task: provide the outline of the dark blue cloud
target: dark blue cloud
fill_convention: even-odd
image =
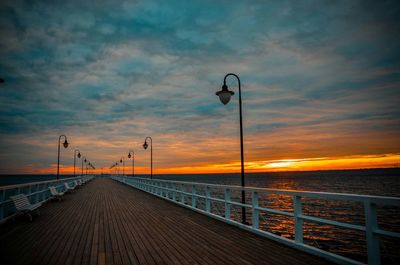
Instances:
[[[399,111],[400,36],[399,31],[400,4],[396,1],[257,1],[155,1],[109,1],[103,0],[94,5],[81,1],[3,1],[0,6],[0,77],[7,81],[0,85],[0,136],[3,142],[13,135],[33,135],[37,137],[44,131],[51,133],[67,130],[78,134],[80,130],[94,134],[104,131],[120,137],[124,134],[123,129],[135,129],[132,137],[153,131],[179,134],[197,130],[212,131],[228,131],[226,135],[236,134],[237,94],[227,106],[222,106],[214,93],[220,88],[225,72],[236,72],[242,77],[246,133],[253,134],[294,127],[322,124],[336,124],[350,120],[365,122],[363,126],[378,133],[386,129],[398,131]],[[230,78],[227,83],[237,93],[236,80]],[[380,121],[385,124],[379,130]]]

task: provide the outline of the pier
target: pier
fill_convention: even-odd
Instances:
[[[39,216],[35,216],[32,223],[23,218],[18,218],[0,226],[1,237],[0,254],[2,264],[331,264],[323,259],[286,246],[179,206],[152,195],[117,182],[108,178],[97,178],[65,197],[62,201],[48,202],[41,207]]]
[[[110,177],[86,176],[0,187],[0,265],[19,264],[333,264],[364,264],[359,261],[310,244],[310,226],[306,226],[305,222],[324,224],[365,234],[368,264],[381,264],[380,244],[382,237],[400,239],[398,231],[385,230],[377,224],[388,221],[378,214],[381,206],[386,212],[400,206],[400,198],[390,197],[334,193],[280,190],[155,179],[120,176],[115,175]],[[330,215],[323,217],[311,214],[316,210],[327,214],[331,209],[327,201],[339,201],[358,204],[365,217],[365,223],[350,223],[332,219]],[[283,216],[293,220],[293,234],[285,236],[265,228],[274,221],[265,219],[270,214]],[[39,216],[32,212],[33,222],[22,215],[13,199],[16,195],[25,196],[32,205],[42,204]],[[284,196],[292,206],[278,209],[267,204],[275,198],[283,200]],[[237,218],[244,207],[248,213],[247,223],[241,223]],[[325,202],[318,208],[308,208],[310,200]],[[247,194],[245,204],[240,201],[242,190]],[[285,222],[283,227],[289,227],[290,223]]]

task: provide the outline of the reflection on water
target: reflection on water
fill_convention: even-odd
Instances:
[[[246,184],[249,186],[278,189],[317,191],[363,194],[400,197],[400,171],[393,170],[381,171],[346,171],[299,173],[253,174],[246,175]],[[364,232],[324,225],[305,221],[303,226],[304,242],[310,245],[351,258],[366,262],[366,241]],[[303,198],[303,214],[351,224],[365,225],[363,204],[355,202],[324,200],[317,199]],[[294,218],[276,214],[260,213],[260,229],[294,240]],[[240,185],[240,175],[212,175],[162,176],[166,179],[174,179],[178,180],[231,185]],[[292,196],[272,194],[259,194],[259,206],[289,212],[293,212],[293,201]],[[381,228],[393,231],[400,232],[400,208],[387,206],[378,208],[378,220]],[[396,264],[400,256],[398,252],[399,240],[381,238],[381,253],[383,260],[383,264]],[[215,202],[211,205],[214,213],[224,216],[224,204]],[[240,207],[232,207],[232,218],[240,222]],[[223,198],[224,190],[212,189],[212,196]],[[240,202],[240,192],[232,192],[231,199]],[[251,205],[251,194],[246,194],[246,202]],[[247,219],[251,224],[252,213],[248,210]],[[204,208],[204,201],[199,199],[199,207]],[[189,195],[188,201],[192,200]]]

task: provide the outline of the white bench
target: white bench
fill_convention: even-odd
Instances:
[[[75,188],[79,188],[83,185],[81,184],[80,184],[79,180],[75,180],[74,182]]]
[[[58,198],[56,199],[61,200],[63,195],[64,195],[64,192],[58,192],[54,186],[50,186],[49,189],[51,194],[53,198]]]
[[[17,211],[18,212],[28,215],[28,216],[31,222],[32,221],[32,217],[31,213],[36,210],[37,210],[38,215],[40,215],[40,211],[37,209],[43,204],[41,203],[31,204],[25,194],[17,194],[19,195],[11,196],[10,195],[11,200],[12,200]]]
[[[68,183],[64,183],[65,188],[65,192],[67,193],[71,192],[76,188],[74,187],[70,187]]]

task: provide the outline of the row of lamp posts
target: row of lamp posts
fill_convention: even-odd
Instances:
[[[151,152],[150,156],[151,172],[150,176],[152,180],[153,174],[153,159],[152,146],[153,146],[152,142],[152,138],[148,136],[147,138],[146,136],[143,146],[144,149],[147,149],[149,145],[147,142],[148,139],[150,142],[150,148]],[[118,172],[116,173],[119,174],[119,164],[122,164],[122,174],[125,175],[125,162],[124,157],[121,157],[118,161],[110,166],[110,169],[114,169]],[[135,176],[134,166],[135,168],[134,155],[135,155],[133,150],[130,150],[127,155],[128,159],[131,159],[132,157],[132,176]]]
[[[224,76],[223,82],[222,89],[216,93],[222,103],[226,105],[234,94],[234,92],[229,90],[227,85],[226,80],[228,76],[233,76],[237,79],[238,83],[239,99],[239,112],[240,134],[240,139],[241,161],[241,186],[245,188],[244,165],[243,137],[242,105],[241,92],[241,85],[240,78],[235,73],[229,73]],[[58,150],[57,178],[59,178],[59,169],[60,151],[60,147],[61,139],[63,136],[65,140],[63,144],[64,148],[67,148],[69,144],[65,135],[60,135],[59,139]],[[153,146],[151,137],[146,137],[143,146],[144,150],[148,148],[147,140],[150,140],[151,160],[151,172],[150,176],[153,177],[153,161],[152,146]],[[132,158],[132,176],[134,176],[134,152],[129,150],[128,158]],[[246,213],[244,205],[242,208],[242,223],[246,224]],[[242,188],[241,196],[241,200],[242,204],[245,204],[245,192]],[[124,173],[125,162],[123,157],[118,161],[123,164],[123,175]],[[85,159],[82,158],[82,176],[83,174],[83,160],[86,164],[86,156]],[[75,177],[75,158],[76,154],[74,151],[74,175]],[[111,169],[119,165],[117,160],[117,163],[112,165]],[[78,152],[78,159],[81,155],[79,150],[74,150]],[[89,166],[94,169],[94,168],[89,161]],[[87,164],[86,166],[86,175],[87,173]]]
[[[76,157],[80,158],[82,157],[82,168],[81,175],[84,175],[84,168],[83,163],[85,163],[86,169],[86,176],[87,174],[88,168],[89,166],[89,170],[94,169],[96,168],[87,160],[85,156],[83,158],[79,150],[80,149],[75,149],[74,152],[74,178],[76,175]],[[64,138],[63,148],[67,148],[69,145],[66,135],[61,135],[59,136],[58,147],[58,151],[57,170],[57,179],[59,179],[59,170],[60,158],[60,154],[61,138]]]

